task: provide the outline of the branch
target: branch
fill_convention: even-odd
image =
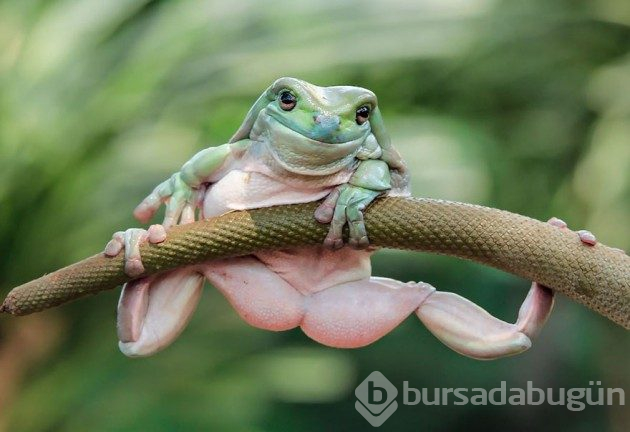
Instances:
[[[365,222],[373,246],[439,253],[476,261],[549,286],[630,330],[630,257],[603,244],[585,248],[576,234],[524,216],[486,207],[438,200],[406,198],[384,198],[376,200],[365,212]],[[182,266],[214,259],[245,255],[260,251],[321,244],[329,228],[315,221],[313,215],[317,202],[228,213],[220,217],[170,228],[166,242],[157,245],[145,244],[140,248],[147,276]],[[53,307],[77,298],[113,288],[131,279],[125,275],[122,255],[109,259],[101,253],[13,289],[2,304],[0,311],[18,315],[23,315]]]

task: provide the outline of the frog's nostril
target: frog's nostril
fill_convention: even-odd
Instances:
[[[339,116],[335,115],[329,115],[319,114],[313,116],[314,122],[322,127],[326,129],[338,129],[340,122]]]

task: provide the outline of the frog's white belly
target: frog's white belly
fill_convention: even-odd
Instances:
[[[355,250],[345,247],[337,251],[332,251],[322,246],[258,253],[254,255],[271,270],[278,274],[295,288],[304,294],[317,292],[335,285],[367,277],[371,275],[370,252]],[[276,205],[312,202],[327,196],[335,184],[326,185],[319,181],[312,186],[306,183],[287,184],[260,172],[248,172],[236,169],[231,171],[209,187],[204,198],[203,213],[204,218],[215,217],[230,211],[251,209]],[[339,184],[348,181],[341,175],[335,182]]]
[[[247,172],[240,170],[232,170],[218,181],[210,186],[204,198],[203,215],[206,218],[218,216],[229,211],[242,210],[265,207],[276,205],[302,203],[315,201],[327,196],[333,186],[311,188],[307,187],[293,187],[264,174],[257,172]]]

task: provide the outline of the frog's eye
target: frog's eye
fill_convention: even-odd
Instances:
[[[279,95],[279,104],[281,109],[285,111],[291,111],[296,105],[297,100],[295,96],[291,92],[287,90],[283,90]]]
[[[368,119],[369,117],[370,111],[370,107],[366,105],[363,105],[356,110],[356,123],[360,125],[364,124]]]

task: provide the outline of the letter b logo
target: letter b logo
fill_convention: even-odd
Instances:
[[[355,394],[358,399],[354,406],[357,410],[372,426],[377,427],[383,424],[397,409],[398,405],[395,399],[398,393],[396,387],[380,372],[374,371],[356,388]]]
[[[386,398],[386,390],[382,387],[377,387],[373,381],[368,381],[368,403],[372,405],[377,404],[381,404]]]

